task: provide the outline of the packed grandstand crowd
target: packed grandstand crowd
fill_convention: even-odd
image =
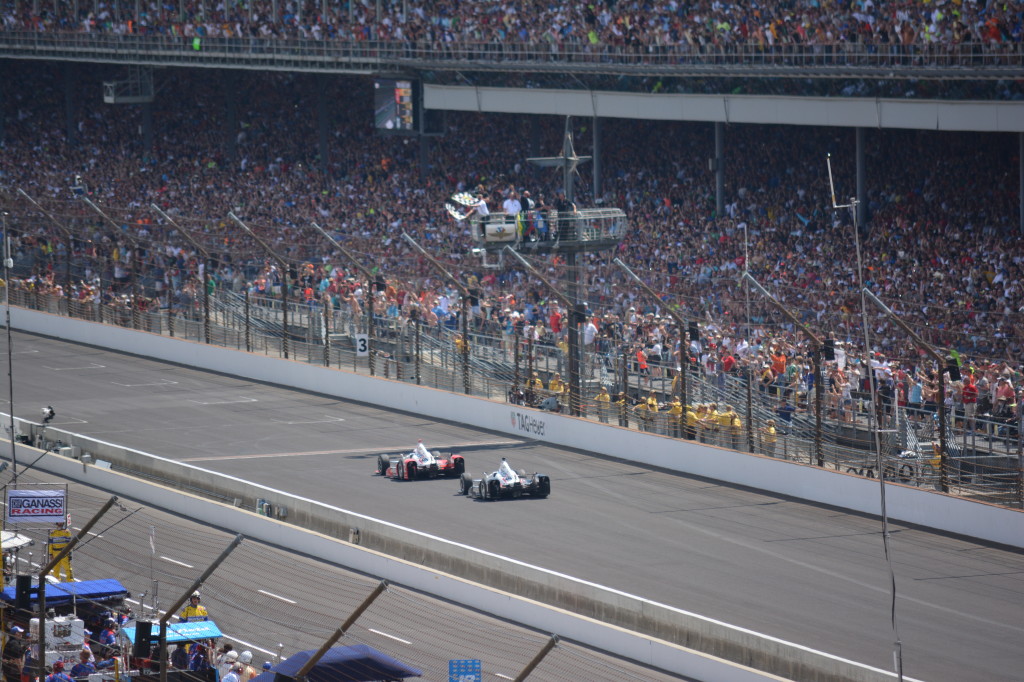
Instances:
[[[957,2],[915,3],[865,0],[844,4],[802,0],[782,3],[684,2],[645,3],[615,0],[576,3],[487,1],[473,2],[425,2],[421,0],[352,3],[288,2],[209,3],[193,0],[171,3],[64,2],[54,3],[5,3],[3,24],[7,30],[106,32],[122,34],[157,34],[186,37],[277,37],[348,41],[390,40],[427,45],[450,45],[454,43],[549,45],[573,44],[596,50],[620,47],[640,49],[674,47],[699,50],[745,43],[767,49],[777,46],[872,45],[895,52],[946,49],[969,43],[1000,49],[1021,43],[1022,4],[1018,2]]]
[[[555,173],[531,168],[524,158],[559,149],[563,121],[543,116],[535,129],[527,117],[450,113],[445,136],[432,140],[422,167],[418,140],[373,134],[370,81],[344,78],[329,82],[331,150],[324,175],[317,155],[316,90],[324,81],[296,74],[242,74],[233,87],[248,94],[238,109],[238,130],[225,131],[225,84],[207,73],[176,71],[163,82],[153,113],[154,149],[142,149],[140,108],[103,105],[97,69],[81,70],[75,80],[74,145],[65,140],[63,79],[54,67],[22,65],[5,69],[13,99],[7,106],[1,190],[21,260],[29,255],[36,268],[28,286],[61,294],[63,273],[52,264],[65,248],[60,231],[15,193],[20,187],[81,236],[72,247],[92,267],[72,293],[79,301],[99,297],[109,302],[129,294],[126,259],[137,239],[141,274],[153,307],[181,308],[196,305],[199,255],[147,207],[153,201],[193,233],[213,253],[216,288],[274,296],[283,274],[226,215],[233,211],[295,266],[294,299],[359,311],[367,294],[354,269],[308,227],[314,221],[329,229],[384,280],[377,309],[404,321],[414,309],[430,324],[458,314],[455,291],[401,241],[405,230],[481,293],[476,327],[499,334],[515,311],[523,312],[539,340],[555,341],[550,318],[557,306],[542,286],[517,268],[486,269],[470,251],[469,230],[445,213],[442,202],[455,191],[481,188],[496,213],[511,192],[530,191],[539,206],[550,205],[561,182]],[[866,133],[869,222],[860,226],[860,270],[849,211],[832,211],[824,156],[831,152],[840,202],[855,191],[852,129],[733,125],[726,129],[725,213],[716,214],[715,176],[706,169],[714,148],[711,124],[605,120],[601,134],[601,194],[593,197],[588,166],[580,166],[577,204],[619,206],[629,215],[630,231],[617,251],[583,256],[579,273],[602,348],[626,341],[655,350],[670,364],[673,330],[664,308],[646,301],[610,259],[619,255],[711,340],[746,337],[757,350],[739,358],[744,364],[766,361],[772,339],[802,356],[805,340],[758,296],[747,297],[736,281],[745,268],[799,317],[818,331],[832,335],[852,359],[864,345],[858,278],[933,344],[958,350],[966,362],[1020,383],[1018,370],[1024,358],[1024,295],[1018,207],[1017,139],[1004,135],[875,130]],[[867,311],[872,348],[909,367],[922,367],[922,355],[905,334],[874,309]],[[591,152],[590,120],[574,121],[578,153]],[[83,192],[123,227],[115,231],[75,197]],[[564,258],[532,256],[551,278],[564,272]]]

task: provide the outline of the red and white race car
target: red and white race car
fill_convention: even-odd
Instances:
[[[382,476],[386,476],[395,480],[411,480],[449,476],[460,477],[465,470],[465,459],[460,455],[435,451],[431,452],[420,440],[414,450],[406,454],[400,455],[378,455],[377,473]]]

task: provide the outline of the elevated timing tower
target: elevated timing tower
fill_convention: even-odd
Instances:
[[[516,216],[498,212],[483,217],[474,211],[469,217],[472,238],[478,249],[488,252],[500,252],[506,247],[532,253],[557,251],[564,254],[607,250],[618,245],[626,235],[627,224],[625,213],[619,208],[576,208],[576,210],[525,210]],[[529,162],[541,167],[561,169],[566,202],[571,205],[575,203],[574,184],[577,165],[592,160],[589,156],[578,156],[574,149],[569,119],[567,118],[562,150],[560,156],[528,158]],[[454,202],[471,203],[471,195],[455,195]]]
[[[570,414],[583,414],[584,394],[580,373],[580,330],[585,321],[585,301],[580,295],[577,253],[597,252],[615,248],[626,236],[628,226],[625,213],[620,208],[575,208],[574,182],[578,164],[592,160],[589,156],[579,157],[574,150],[570,124],[571,120],[567,116],[562,150],[558,156],[526,159],[541,168],[561,168],[566,202],[559,208],[526,210],[514,216],[498,212],[483,217],[473,207],[477,197],[469,194],[455,195],[446,206],[453,216],[469,218],[475,253],[502,253],[506,247],[516,252],[537,254],[557,252],[565,257],[564,292],[554,292],[560,300],[568,301],[569,325],[569,368]]]

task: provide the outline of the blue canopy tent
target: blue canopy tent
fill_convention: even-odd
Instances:
[[[52,608],[70,605],[77,601],[105,603],[119,603],[129,596],[128,590],[118,581],[114,579],[105,579],[76,582],[67,582],[46,585],[46,598],[47,606]],[[0,596],[5,605],[15,605],[17,598],[17,593],[15,584],[4,588]],[[31,608],[37,608],[38,586],[33,586],[29,592],[31,603]]]
[[[407,665],[367,645],[357,645],[330,648],[308,673],[307,682],[376,682],[422,676],[422,672]],[[309,650],[297,653],[268,671],[254,677],[252,682],[275,682],[279,675],[288,678],[292,678],[317,651]]]
[[[222,634],[217,625],[212,621],[198,621],[192,622],[169,623],[167,627],[167,643],[198,641],[221,638]],[[130,642],[135,643],[136,627],[126,627],[120,631]],[[156,640],[159,635],[159,628],[155,623],[152,632],[152,639]]]

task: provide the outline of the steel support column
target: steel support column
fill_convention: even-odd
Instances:
[[[237,112],[237,89],[238,76],[237,72],[225,69],[222,73],[222,90],[225,100],[225,155],[234,168],[237,161],[237,141],[239,130]]]
[[[856,186],[857,204],[856,208],[858,225],[864,228],[867,224],[867,208],[868,204],[866,194],[865,138],[865,128],[858,127],[856,130]]]
[[[77,132],[75,122],[75,101],[74,86],[75,76],[74,72],[75,66],[71,63],[65,63],[63,68],[65,103],[65,118],[67,143],[71,146],[77,145]]]
[[[329,161],[329,125],[327,87],[327,75],[318,73],[315,77],[317,84],[317,111],[319,168],[321,175],[321,183],[326,184],[327,180]]]
[[[721,218],[724,213],[725,207],[725,198],[724,193],[725,189],[724,158],[724,123],[716,122],[714,126],[715,158],[714,156],[716,207],[716,216]]]
[[[142,109],[142,145],[144,155],[153,152],[153,120],[152,111],[153,107],[152,102],[148,102],[141,105]]]

